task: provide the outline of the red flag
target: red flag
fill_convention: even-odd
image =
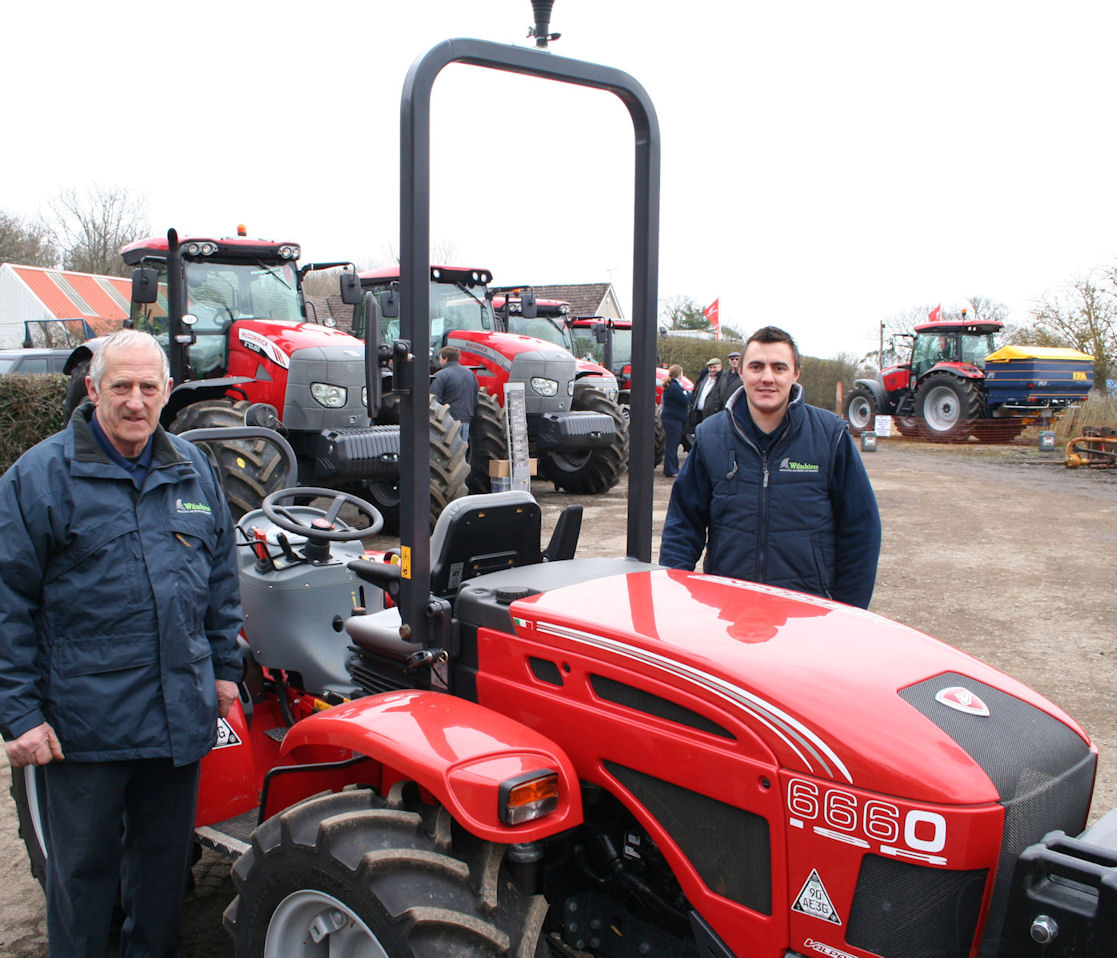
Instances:
[[[721,337],[719,318],[719,300],[715,299],[704,311],[705,319],[714,327],[716,335],[716,339],[720,341]]]
[[[942,308],[941,303],[929,312],[929,318],[931,322],[939,322],[941,319],[941,312]]]

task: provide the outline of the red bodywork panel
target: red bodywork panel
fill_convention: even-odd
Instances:
[[[413,779],[436,797],[465,828],[482,839],[504,843],[534,841],[579,824],[582,816],[580,790],[572,763],[550,738],[513,719],[463,699],[436,692],[406,690],[370,696],[324,711],[295,725],[284,739],[282,753],[286,756],[307,745],[346,749],[375,758],[405,778]],[[498,791],[501,783],[526,773],[548,769],[558,772],[560,785],[559,808],[543,818],[512,827],[501,824],[498,815]]]
[[[456,329],[448,334],[448,343],[462,350],[461,363],[473,369],[480,386],[485,388],[503,407],[504,397],[503,385],[508,382],[513,359],[522,353],[539,352],[557,354],[570,359],[570,354],[560,346],[544,340],[518,334],[487,331]]]

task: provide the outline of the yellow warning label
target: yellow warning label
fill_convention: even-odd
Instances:
[[[243,470],[247,465],[246,460],[242,457],[237,456],[236,461],[237,467]]]
[[[817,871],[813,869],[797,897],[792,910],[838,925],[843,924],[835,909]]]
[[[411,579],[411,551],[410,547],[401,545],[400,559],[401,561],[401,578],[406,579]]]

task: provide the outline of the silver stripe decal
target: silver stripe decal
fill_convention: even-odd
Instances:
[[[809,753],[829,777],[835,777],[833,765],[849,784],[853,784],[853,778],[844,764],[831,748],[812,731],[784,712],[758,696],[707,673],[653,652],[640,649],[596,635],[542,621],[536,623],[536,630],[584,644],[608,650],[625,657],[633,658],[673,674],[708,690],[743,709],[769,728],[785,742],[812,772],[817,770],[803,750]]]

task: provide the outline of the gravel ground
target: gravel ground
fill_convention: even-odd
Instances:
[[[1066,470],[1058,458],[1023,444],[1003,446],[939,446],[888,438],[864,456],[880,504],[884,525],[884,545],[873,610],[954,644],[1034,687],[1079,720],[1102,752],[1092,818],[1117,805],[1117,712],[1111,701],[1117,678],[1117,621],[1113,608],[1117,571],[1117,470]],[[46,958],[43,895],[31,877],[10,800],[0,801],[0,858],[4,892],[0,901],[0,954],[12,958]],[[183,948],[185,958],[231,956],[232,949],[220,926],[221,912],[234,895],[227,861],[207,852],[195,868],[196,886],[188,901]],[[579,556],[620,555],[626,550],[624,482],[610,494],[586,500]],[[543,507],[545,535],[563,506],[576,500],[537,482],[533,490]],[[657,474],[654,538],[656,549],[671,482]],[[7,793],[10,770],[0,756],[0,789]]]

